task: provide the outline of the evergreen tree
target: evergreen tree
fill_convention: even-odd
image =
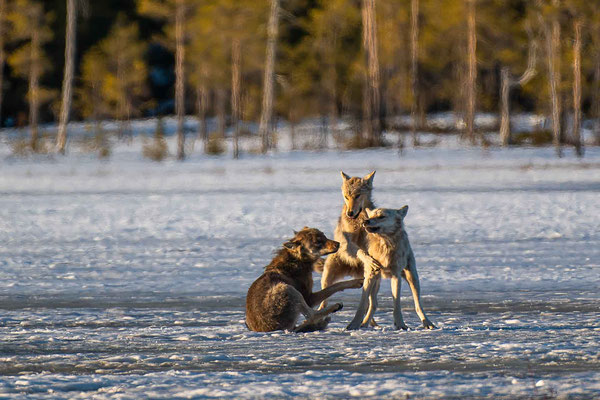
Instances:
[[[29,125],[31,136],[30,145],[33,152],[38,151],[38,127],[40,106],[51,99],[53,93],[41,87],[40,82],[41,77],[49,70],[50,64],[43,48],[44,44],[51,40],[53,36],[49,26],[53,16],[45,11],[42,3],[32,0],[16,0],[13,5],[8,17],[11,23],[11,38],[21,45],[9,56],[8,62],[17,76],[27,78],[29,82],[27,97],[29,104]]]
[[[81,105],[85,114],[96,120],[104,109],[107,114],[120,121],[120,133],[123,134],[127,131],[127,127],[130,117],[140,115],[141,109],[146,92],[147,68],[144,59],[147,45],[139,40],[139,33],[138,24],[129,22],[121,13],[107,37],[86,53],[83,60],[82,77],[83,84],[80,99],[84,99]],[[101,96],[102,102],[96,104],[97,97]],[[99,107],[100,111],[95,108]]]

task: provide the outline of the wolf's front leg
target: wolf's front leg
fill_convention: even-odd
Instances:
[[[379,325],[375,323],[373,315],[376,310],[378,305],[377,298],[378,293],[380,286],[381,280],[377,279],[375,284],[370,294],[369,299],[369,307],[365,317],[364,318],[361,327],[365,327],[369,325],[369,324],[374,327]]]
[[[365,272],[365,274],[367,270],[370,270],[374,272],[379,272],[383,267],[380,263],[371,256],[368,253],[361,249],[360,248],[357,252],[357,258],[363,263]]]
[[[408,328],[403,319],[401,308],[401,279],[397,276],[393,275],[391,278],[391,287],[393,299],[393,309],[394,323],[395,329],[400,329],[407,330]]]
[[[333,271],[334,265],[337,261],[334,253],[328,257],[325,261],[323,270],[321,278],[321,286],[322,290],[323,290],[332,285],[334,281],[334,276]],[[325,298],[320,304],[319,311],[327,307],[327,299]]]

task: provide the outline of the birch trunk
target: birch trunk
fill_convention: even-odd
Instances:
[[[581,36],[582,20],[580,17],[576,17],[574,21],[574,29],[575,37],[573,45],[573,125],[573,138],[577,156],[582,157],[584,152],[580,126],[581,122]]]
[[[176,52],[176,84],[175,105],[177,117],[177,159],[181,160],[185,159],[185,139],[184,124],[185,104],[184,61],[185,55],[184,36],[185,0],[178,0],[176,4],[175,17],[175,30]]]
[[[217,100],[216,98],[217,118],[217,133],[219,138],[225,138],[226,122],[226,94],[225,90],[220,88],[221,89],[217,89],[216,94]]]
[[[419,49],[418,45],[419,29],[419,25],[418,21],[419,17],[419,0],[411,0],[411,69],[410,74],[411,96],[411,119],[412,123],[411,128],[413,147],[419,146],[419,142],[417,134],[418,124],[418,65]]]
[[[593,96],[594,100],[594,104],[592,110],[595,120],[594,126],[595,140],[596,145],[600,145],[600,49],[596,48],[595,70],[594,75]]]
[[[278,32],[279,12],[279,0],[270,0],[270,12],[267,30],[267,40],[266,55],[264,75],[262,107],[259,129],[259,134],[262,142],[261,149],[262,153],[266,153],[272,146],[271,133],[271,123],[273,112],[274,72],[276,53],[276,48]]]
[[[208,97],[208,93],[206,87],[203,83],[199,83],[196,88],[196,96],[198,115],[198,122],[199,120],[198,129],[198,139],[202,140],[205,147],[208,140],[208,131],[206,115],[207,113]]]
[[[328,121],[329,129],[329,134],[333,137],[335,137],[337,133],[338,111],[337,106],[337,74],[335,60],[335,50],[337,42],[337,35],[334,31],[333,38],[330,44],[331,53],[327,61],[328,65],[327,79],[327,83],[329,95],[329,116]]]
[[[476,143],[474,122],[475,116],[476,98],[476,81],[477,77],[476,60],[476,15],[475,0],[467,0],[467,14],[468,36],[468,66],[466,88],[467,101],[466,114],[466,135],[472,144]]]
[[[557,18],[553,16],[550,32],[546,32],[546,41],[549,76],[549,81],[552,105],[552,119],[553,143],[558,157],[562,157],[561,138],[562,138],[561,117],[561,99],[559,91],[559,87],[561,79],[560,72],[560,61],[559,57],[560,37],[560,25]],[[559,0],[553,0],[553,5],[558,6]]]
[[[509,100],[510,92],[510,83],[511,79],[509,69],[508,67],[503,67],[501,71],[501,88],[500,92],[501,106],[501,112],[500,135],[502,146],[507,146],[512,144],[510,121],[510,109]]]
[[[59,153],[64,154],[67,137],[67,126],[69,118],[72,100],[72,89],[74,76],[75,58],[76,34],[76,15],[77,11],[76,6],[76,0],[67,0],[67,23],[65,39],[65,61],[62,91],[62,98],[57,138],[56,149]]]
[[[370,146],[379,146],[381,143],[381,125],[380,121],[381,115],[380,84],[379,65],[378,58],[376,17],[375,12],[376,0],[362,0],[362,7],[363,37],[363,44],[366,56],[367,72],[363,105],[364,109],[363,113],[365,121],[363,123],[367,137],[367,144]]]
[[[501,104],[501,117],[500,132],[501,142],[504,147],[512,144],[510,120],[510,90],[517,86],[523,86],[533,78],[536,74],[537,46],[537,42],[530,37],[530,42],[528,56],[528,66],[524,73],[517,79],[513,78],[507,66],[501,69],[501,90],[500,94]]]
[[[232,43],[232,84],[231,101],[232,113],[233,135],[233,159],[239,159],[239,120],[241,115],[240,104],[241,78],[241,44],[239,39],[234,39]]]
[[[5,31],[7,30],[6,21],[6,0],[0,0],[0,129],[2,126],[2,114],[3,96],[3,92],[4,68],[6,60],[5,43]]]
[[[40,47],[39,32],[33,29],[31,39],[31,61],[29,81],[29,123],[31,135],[30,144],[32,151],[38,151],[38,138],[39,102],[39,81],[41,70],[40,61]]]

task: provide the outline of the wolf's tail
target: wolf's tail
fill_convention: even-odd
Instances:
[[[319,258],[313,265],[313,271],[323,274],[325,260],[323,258]]]

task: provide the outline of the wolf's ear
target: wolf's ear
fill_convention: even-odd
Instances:
[[[372,185],[373,179],[376,172],[377,171],[372,171],[372,172],[364,177],[363,180],[367,182],[367,184]]]
[[[350,176],[349,176],[342,171],[340,171],[341,173],[341,175],[344,181],[348,180],[349,178],[350,180]]]
[[[408,205],[406,205],[401,208],[397,210],[398,215],[403,219],[407,214],[408,210]]]
[[[366,212],[368,218],[371,218],[371,214],[372,215],[374,210],[369,208],[365,208],[365,212]]]
[[[299,232],[300,231],[293,230],[294,234],[295,237]]]
[[[297,248],[298,246],[298,244],[294,242],[290,241],[286,241],[288,242],[283,243],[283,247],[289,249],[289,250],[293,250]]]

